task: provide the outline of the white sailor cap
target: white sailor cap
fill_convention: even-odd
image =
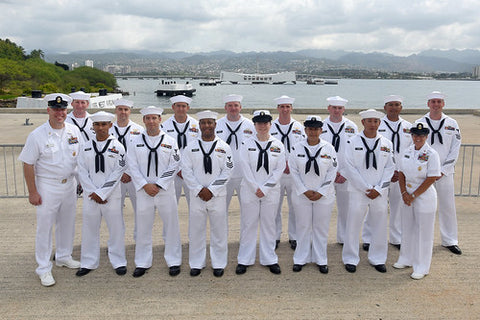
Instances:
[[[64,109],[68,107],[68,105],[72,102],[72,98],[69,96],[65,94],[59,93],[53,93],[45,96],[44,99],[47,103],[50,108],[60,108]]]
[[[212,119],[217,120],[218,114],[219,113],[208,110],[204,110],[206,111],[203,111],[196,113],[197,118],[199,121],[203,119]]]
[[[78,91],[70,94],[70,97],[74,100],[90,100],[91,94],[83,92],[84,91]]]
[[[306,127],[314,127],[320,128],[323,126],[323,122],[321,121],[321,117],[316,115],[308,115],[305,120],[304,125]]]
[[[295,100],[295,98],[290,97],[286,95],[283,95],[279,97],[274,99],[275,103],[277,106],[283,104],[293,104]]]
[[[171,96],[170,100],[172,104],[176,103],[181,102],[187,103],[189,105],[192,101],[192,99],[183,95],[177,95],[172,97]]]
[[[329,97],[326,99],[329,104],[329,105],[336,106],[341,106],[345,107],[348,101],[348,100],[345,99],[339,96],[332,96],[334,97]]]
[[[224,103],[233,102],[241,102],[243,100],[243,96],[235,94],[230,94],[226,96],[225,95],[223,99]]]
[[[374,118],[382,119],[380,118],[384,117],[384,113],[378,111],[373,109],[367,109],[369,110],[365,110],[358,113],[361,117],[361,119]]]
[[[439,99],[444,100],[445,96],[445,94],[444,94],[439,91],[435,91],[431,92],[428,96],[427,94],[427,100],[435,99]]]
[[[389,95],[385,97],[384,98],[384,104],[388,103],[389,102],[398,102],[403,103],[403,97],[398,95]]]
[[[258,111],[254,111],[252,119],[253,122],[270,122],[272,119],[272,117],[269,111],[267,110],[256,110]]]
[[[131,108],[133,107],[133,101],[121,98],[119,99],[114,101],[114,103],[115,107],[120,106],[125,106]]]
[[[154,106],[149,106],[141,109],[140,112],[143,116],[155,114],[156,115],[162,115],[163,111],[163,108]]]
[[[93,123],[98,122],[113,122],[115,116],[114,114],[103,111],[99,111],[89,116]]]

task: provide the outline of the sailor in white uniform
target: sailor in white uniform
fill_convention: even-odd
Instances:
[[[48,116],[48,121],[30,133],[18,160],[23,162],[24,177],[28,190],[29,202],[36,207],[37,223],[35,245],[35,255],[38,266],[36,272],[40,278],[42,286],[51,286],[56,284],[51,272],[53,264],[50,260],[52,249],[52,229],[55,225],[56,250],[55,255],[56,265],[72,268],[80,268],[80,263],[72,259],[72,255],[75,227],[76,199],[76,187],[77,183],[75,178],[78,154],[81,147],[80,133],[77,127],[65,122],[67,115],[67,107],[71,100],[69,96],[59,93],[45,95],[44,99],[48,104],[47,110]]]
[[[293,109],[293,104],[295,99],[285,95],[274,99],[275,104],[279,113],[279,117],[275,119],[270,130],[270,134],[282,142],[287,153],[291,151],[291,147],[304,139],[305,135],[304,129],[302,125],[291,117],[291,113]],[[285,169],[280,181],[280,196],[277,210],[276,221],[276,244],[279,244],[282,230],[282,207],[284,195],[286,194],[289,209],[288,216],[288,235],[290,247],[294,250],[297,247],[295,225],[295,210],[292,201],[293,187],[293,183],[288,164],[288,161]]]
[[[403,97],[396,95],[389,95],[384,98],[384,108],[386,115],[381,119],[381,123],[377,132],[392,141],[394,158],[397,167],[400,159],[401,152],[409,147],[412,143],[412,138],[409,131],[412,126],[411,123],[401,118],[400,115],[402,109]],[[401,216],[400,209],[402,202],[398,181],[398,169],[396,169],[391,181],[388,194],[390,215],[389,220],[389,242],[399,250],[401,241]],[[369,219],[370,215],[367,213],[362,232],[363,248],[368,249],[370,241],[371,235],[369,227],[371,223]]]
[[[123,146],[126,152],[127,152],[133,138],[140,135],[144,130],[142,126],[130,120],[130,116],[133,105],[133,101],[122,98],[114,101],[115,108],[116,120],[110,130],[110,134],[116,137]],[[134,211],[135,221],[136,221],[136,191],[127,167],[127,169],[123,174],[121,178],[121,206],[122,218],[125,204],[125,200],[127,192]],[[134,231],[134,238],[135,240],[136,228],[136,222],[135,222]]]
[[[344,167],[345,169],[344,152],[347,141],[358,133],[358,126],[352,121],[343,116],[348,100],[338,96],[334,96],[326,99],[328,103],[328,110],[329,116],[323,122],[321,139],[331,143],[334,147],[337,154],[338,170],[334,185],[336,194],[337,218],[337,243],[344,244],[346,223],[348,212],[348,201],[349,197],[348,186],[349,182],[345,177]]]
[[[130,169],[130,173],[137,192],[137,230],[135,252],[135,260],[136,268],[132,276],[137,277],[143,276],[152,265],[152,232],[156,209],[163,221],[163,237],[165,244],[164,257],[169,268],[169,275],[174,276],[179,275],[182,258],[182,254],[177,205],[174,186],[174,178],[179,169],[180,161],[180,155],[176,140],[165,133],[160,129],[161,115],[164,109],[152,106],[141,109],[146,130],[140,135],[134,138],[127,153],[127,157]]]
[[[240,162],[244,175],[241,187],[241,211],[240,244],[237,258],[238,262],[236,269],[236,274],[243,274],[247,271],[247,267],[255,263],[257,236],[257,231],[260,224],[259,256],[261,265],[268,266],[271,272],[279,275],[281,271],[275,251],[276,240],[275,219],[280,190],[279,182],[286,165],[284,145],[280,141],[270,135],[271,122],[272,118],[268,110],[259,110],[254,112],[252,119],[255,125],[256,134],[242,143],[240,157]]]
[[[90,98],[91,94],[80,91],[76,91],[78,92],[71,93],[70,96],[72,100],[71,104],[73,108],[72,112],[69,113],[67,117],[66,122],[73,124],[78,127],[81,133],[81,138],[83,143],[88,141],[95,137],[95,133],[92,122],[89,117],[90,115],[87,111],[89,106]]]
[[[442,245],[455,254],[460,255],[462,252],[458,245],[458,232],[454,191],[454,173],[456,161],[457,161],[461,144],[461,137],[459,125],[454,119],[444,114],[443,109],[445,105],[445,95],[437,90],[428,95],[428,105],[430,112],[416,122],[425,122],[431,131],[427,140],[431,147],[437,151],[440,157],[442,175],[434,184],[436,190],[438,194],[438,212],[441,240]]]
[[[207,218],[210,223],[210,255],[214,276],[219,277],[223,276],[228,257],[228,232],[226,196],[226,186],[234,166],[230,146],[215,135],[217,113],[208,110],[197,113],[197,117],[201,131],[201,137],[187,146],[182,155],[181,167],[184,179],[190,191],[189,222],[189,260],[191,276],[198,276],[206,265],[206,242]]]
[[[176,140],[180,153],[193,141],[197,139],[200,135],[200,133],[197,120],[187,114],[190,108],[191,98],[181,95],[171,97],[172,109],[174,111],[174,115],[169,118],[161,125],[161,129],[167,134]],[[175,181],[174,183],[177,202],[178,202],[182,193],[182,186],[183,188],[188,205],[189,202],[189,193],[186,185],[183,179],[181,170],[179,171],[175,177]]]
[[[304,125],[307,138],[293,146],[288,158],[291,174],[294,185],[293,203],[296,214],[296,224],[297,246],[293,258],[294,262],[293,271],[300,272],[305,264],[312,262],[317,264],[321,273],[328,273],[327,244],[330,218],[335,199],[334,190],[334,181],[336,177],[337,167],[336,153],[333,146],[320,138],[323,124],[319,116],[307,116]]]
[[[368,257],[369,262],[380,272],[386,272],[385,262],[387,258],[388,246],[387,214],[388,206],[388,188],[395,169],[392,147],[392,142],[377,132],[379,125],[384,114],[372,109],[360,112],[364,130],[349,140],[346,147],[345,154],[346,165],[345,169],[346,177],[350,181],[349,188],[350,193],[349,204],[349,210],[346,227],[345,240],[342,253],[342,259],[348,272],[355,272],[359,259],[359,237],[365,216],[368,211],[372,218],[371,231],[372,235]]]
[[[127,262],[125,252],[125,243],[124,239],[125,229],[121,208],[121,199],[120,180],[127,166],[125,150],[122,144],[113,136],[108,133],[115,116],[102,110],[90,116],[97,136],[87,142],[80,151],[78,162],[78,176],[83,189],[83,194],[81,258],[81,268],[77,271],[76,276],[84,276],[93,270],[98,268],[100,260],[100,228],[102,216],[105,220],[109,231],[108,250],[109,260],[117,275],[125,275]]]
[[[400,190],[403,201],[401,210],[402,216],[402,233],[400,255],[393,267],[399,269],[413,266],[413,272],[411,278],[419,280],[429,273],[433,249],[435,214],[437,206],[437,193],[433,185],[437,178],[441,177],[441,167],[438,153],[428,145],[427,138],[429,131],[427,124],[418,123],[410,129],[412,135],[413,145],[404,150],[398,164]]]
[[[242,107],[241,103],[243,99],[242,95],[232,94],[223,97],[223,99],[226,115],[218,120],[216,126],[216,135],[228,144],[229,144],[233,155],[233,162],[237,164],[239,163],[240,153],[240,147],[243,141],[255,134],[254,126],[252,121],[240,114]],[[240,198],[240,187],[243,175],[242,168],[238,165],[235,165],[232,171],[231,177],[227,183],[227,194],[226,199],[228,210],[234,191]]]

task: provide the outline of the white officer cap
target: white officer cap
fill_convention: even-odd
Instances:
[[[83,92],[84,91],[76,91],[78,92],[71,93],[70,96],[73,100],[85,100],[89,101],[91,96],[91,94]]]
[[[258,111],[254,111],[252,121],[255,122],[270,122],[272,119],[272,117],[269,111],[267,110],[256,110]]]
[[[295,100],[295,98],[290,97],[286,95],[283,95],[279,97],[274,99],[275,103],[277,106],[283,104],[293,104]]]
[[[206,111],[203,111],[196,113],[197,118],[199,121],[203,119],[212,119],[217,120],[218,114],[219,113],[208,110],[204,110]]]
[[[131,108],[133,107],[133,101],[121,98],[122,99],[115,100],[114,103],[115,107],[120,106],[125,106]]]
[[[373,109],[367,109],[369,110],[365,110],[358,113],[361,117],[361,119],[374,118],[382,119],[380,118],[384,117],[384,113],[378,111]]]
[[[389,102],[398,102],[403,103],[403,97],[398,95],[389,95],[385,97],[384,98],[384,104],[388,103]]]
[[[93,123],[98,122],[113,122],[115,115],[112,114],[104,111],[100,111],[90,115],[89,119],[90,118],[91,119]]]
[[[189,105],[192,101],[192,99],[183,95],[177,95],[172,97],[171,96],[170,100],[172,104],[176,103],[181,102],[187,103]]]
[[[44,99],[47,103],[50,108],[60,108],[64,109],[68,107],[68,105],[72,102],[72,98],[69,96],[65,94],[59,93],[53,93],[45,96]]]
[[[427,100],[435,99],[439,99],[444,100],[445,96],[445,94],[444,94],[439,91],[434,91],[428,95],[427,96]]]
[[[308,115],[305,120],[304,125],[306,127],[317,127],[321,128],[323,126],[323,122],[321,121],[321,117],[316,115]]]
[[[230,94],[226,96],[225,95],[223,99],[224,103],[233,102],[241,102],[243,100],[243,96],[235,94]]]
[[[164,110],[160,107],[153,106],[149,106],[141,109],[140,112],[143,116],[154,114],[158,115],[162,115],[163,111]]]
[[[329,105],[336,106],[341,106],[345,107],[348,101],[348,100],[345,99],[339,96],[332,96],[334,97],[329,97],[326,99],[329,104]]]

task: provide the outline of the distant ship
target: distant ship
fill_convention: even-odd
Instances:
[[[193,95],[196,91],[196,90],[189,82],[183,83],[178,83],[174,80],[161,80],[161,82],[158,90],[154,92],[159,96],[173,96],[178,95],[193,96]]]
[[[247,74],[224,71],[221,71],[220,79],[222,82],[229,82],[233,84],[284,84],[288,82],[295,84],[296,82],[296,76],[295,72],[282,72],[271,74]]]

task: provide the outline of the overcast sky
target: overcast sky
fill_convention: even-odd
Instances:
[[[199,0],[193,1],[167,0],[135,0],[131,1],[77,0],[0,0],[0,39],[8,38],[25,48],[28,54],[32,49],[41,49],[48,53],[104,49],[137,49],[155,51],[171,51],[204,52],[219,50],[244,51],[295,51],[303,49],[336,49],[366,52],[385,52],[403,56],[429,49],[480,49],[480,5],[478,0],[258,0]]]

